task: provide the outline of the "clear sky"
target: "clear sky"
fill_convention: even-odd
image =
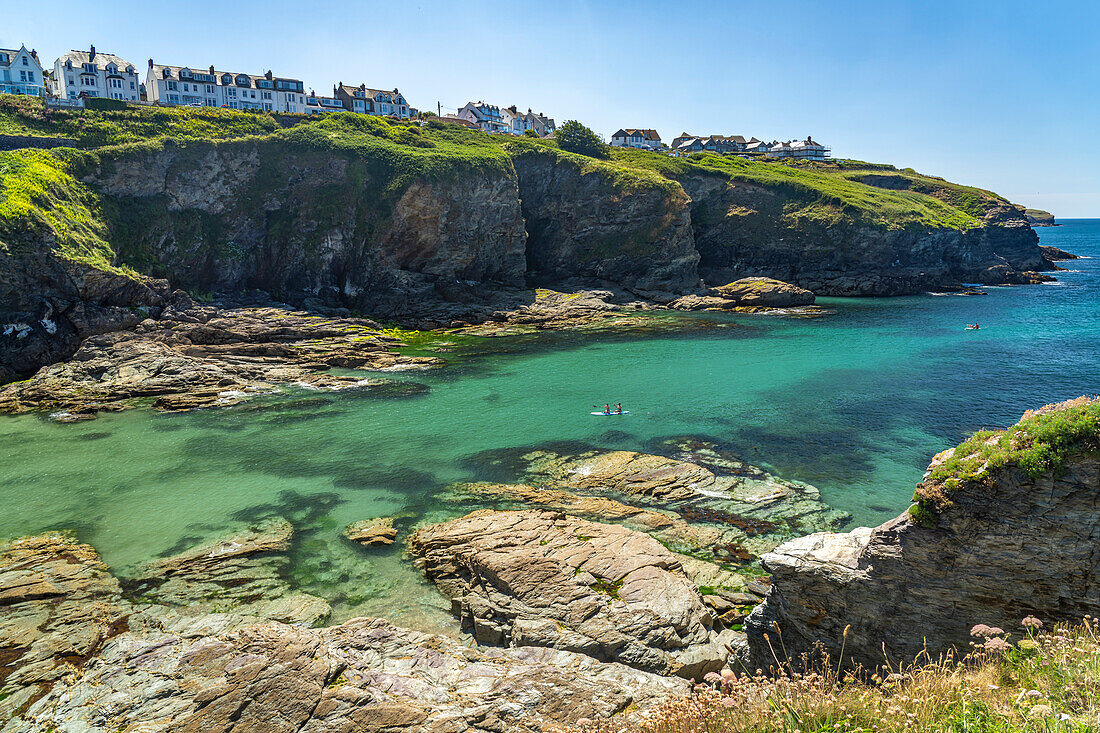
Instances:
[[[666,142],[680,132],[754,135],[766,140],[813,136],[839,156],[890,163],[994,190],[1016,202],[1049,210],[1061,217],[1100,217],[1100,4],[1093,0],[999,1],[988,0],[719,2],[564,0],[529,2],[406,0],[379,2],[252,0],[148,3],[124,0],[88,5],[57,0],[0,0],[0,46],[29,45],[50,63],[62,52],[91,43],[143,67],[150,56],[159,62],[297,77],[321,93],[338,81],[382,88],[399,87],[415,107],[452,109],[478,99],[542,111],[558,120],[577,118],[607,136],[619,127],[655,127]]]

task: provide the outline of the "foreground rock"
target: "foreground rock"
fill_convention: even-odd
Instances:
[[[52,409],[64,416],[90,416],[101,410],[124,409],[132,398],[156,398],[152,405],[159,410],[178,410],[235,404],[248,395],[276,390],[276,385],[289,384],[316,389],[365,388],[384,380],[325,373],[331,368],[362,369],[396,369],[429,365],[439,360],[427,357],[404,357],[387,349],[397,341],[383,336],[374,321],[350,318],[329,318],[277,307],[223,308],[196,305],[181,293],[159,320],[146,319],[129,331],[117,331],[87,338],[70,361],[43,368],[29,380],[0,387],[0,413]]]
[[[568,652],[542,648],[474,650],[449,639],[400,628],[380,619],[357,619],[328,629],[310,629],[223,613],[210,614],[125,601],[93,549],[61,534],[50,534],[0,546],[0,725],[6,733],[76,730],[92,733],[194,731],[385,731],[389,733],[478,733],[545,730],[548,726],[617,714],[626,725],[656,699],[687,692],[687,683]],[[244,541],[265,548],[272,535]],[[194,556],[184,564],[202,563]]]
[[[557,512],[534,510],[507,512],[481,510],[456,520],[421,528],[410,538],[410,551],[421,558],[427,575],[452,602],[454,609],[480,643],[541,646],[577,651],[602,660],[616,661],[649,671],[697,678],[724,665],[735,632],[715,632],[713,617],[675,555],[647,535],[621,527],[590,522]]]
[[[264,521],[243,531],[174,556],[150,563],[133,582],[143,599],[169,605],[214,611],[233,609],[234,613],[298,624],[312,625],[328,617],[332,610],[327,602],[313,595],[293,591],[285,580],[288,563],[287,553],[294,531],[286,519],[278,518]]]
[[[728,284],[712,288],[705,294],[693,294],[684,296],[671,302],[670,307],[682,310],[749,310],[797,307],[813,305],[816,299],[812,292],[801,287],[767,277],[747,277]]]
[[[842,643],[845,626],[852,625],[845,644],[845,658],[872,667],[883,663],[883,646],[892,663],[911,661],[926,645],[933,658],[953,646],[961,656],[968,651],[969,631],[976,623],[997,626],[1018,636],[1020,619],[1031,614],[1048,622],[1100,615],[1100,568],[1095,559],[1100,542],[1100,517],[1095,510],[1100,492],[1100,401],[1083,398],[1025,414],[1021,422],[1003,433],[983,433],[935,458],[917,492],[914,509],[874,529],[862,528],[846,534],[817,534],[788,542],[762,558],[774,581],[766,600],[746,623],[753,664],[767,665],[772,656],[762,635],[778,622],[787,652],[793,657],[817,641],[836,654]],[[1057,462],[1032,474],[1023,469],[1029,456],[1024,451],[1037,443],[1047,445]]]
[[[1079,256],[1053,246],[1038,245],[1045,259],[1052,262],[1079,259]]]

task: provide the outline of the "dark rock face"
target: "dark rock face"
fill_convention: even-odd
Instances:
[[[795,284],[823,296],[896,295],[953,288],[962,282],[980,282],[984,284],[1033,282],[1030,272],[1048,269],[1037,248],[1037,236],[1021,213],[1012,206],[993,212],[980,228],[967,231],[945,230],[923,231],[821,226],[806,222],[791,222],[784,220],[784,206],[791,200],[780,190],[749,184],[731,184],[722,179],[692,176],[680,181],[692,199],[692,219],[696,246],[701,256],[699,268],[708,284],[725,283],[746,276],[764,276]]]
[[[772,623],[779,623],[785,648],[792,658],[819,641],[837,657],[846,625],[852,625],[845,646],[845,659],[872,667],[883,664],[883,643],[892,662],[910,662],[925,645],[933,657],[952,647],[967,653],[970,629],[977,624],[993,624],[1019,636],[1021,618],[1032,615],[1049,622],[1100,615],[1100,566],[1095,559],[1100,542],[1100,518],[1095,510],[1100,496],[1100,458],[1088,451],[1069,457],[1063,473],[1049,473],[1037,479],[1014,467],[985,468],[981,480],[924,481],[918,491],[946,497],[936,522],[921,522],[907,513],[874,529],[861,528],[845,534],[819,533],[787,542],[761,559],[774,580],[765,602],[752,613],[746,625],[752,664],[766,667],[774,663],[763,633],[774,635]],[[954,448],[934,458],[930,471],[954,454]],[[1069,409],[1080,400],[1043,410]]]
[[[312,296],[332,304],[378,309],[394,300],[431,296],[436,282],[473,281],[523,285],[525,236],[515,176],[466,170],[448,182],[415,182],[392,203],[385,191],[389,181],[373,180],[365,163],[351,155],[327,154],[272,144],[244,142],[236,144],[176,146],[115,161],[88,181],[134,217],[139,226],[120,221],[115,245],[122,258],[169,277],[177,287],[230,292],[259,288],[295,303]]]
[[[72,355],[82,340],[90,336],[133,327],[146,318],[159,315],[168,295],[168,282],[146,278],[133,279],[62,259],[53,254],[48,246],[40,249],[19,247],[6,254],[0,253],[0,384]]]
[[[698,286],[697,261],[687,197],[678,186],[641,185],[632,189],[618,189],[599,171],[583,172],[578,164],[531,152],[514,159],[527,229],[527,268],[538,283],[553,283],[573,276],[600,278],[636,290],[680,293]]]

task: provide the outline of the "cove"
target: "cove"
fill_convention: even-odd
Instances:
[[[1010,424],[1027,408],[1100,390],[1100,221],[1080,220],[1040,230],[1041,242],[1091,258],[1062,262],[1058,282],[1040,286],[987,288],[987,296],[918,296],[884,299],[819,299],[826,313],[813,319],[777,315],[707,316],[729,327],[632,338],[559,334],[513,342],[494,340],[442,369],[383,376],[411,386],[378,394],[299,391],[226,409],[170,415],[135,409],[86,423],[58,424],[37,416],[0,418],[0,538],[71,528],[121,573],[153,557],[179,551],[256,519],[283,515],[297,526],[293,583],[333,601],[337,618],[366,614],[429,630],[455,629],[441,598],[396,547],[367,553],[340,538],[342,527],[358,519],[395,514],[402,534],[416,522],[454,517],[476,507],[443,503],[437,493],[449,482],[473,479],[510,480],[488,459],[503,450],[548,445],[653,450],[663,438],[703,436],[782,476],[817,485],[828,503],[853,514],[853,524],[876,524],[903,511],[931,456],[979,427]],[[607,419],[589,415],[592,405],[621,401],[631,415]],[[962,330],[973,321],[982,324],[980,332]]]

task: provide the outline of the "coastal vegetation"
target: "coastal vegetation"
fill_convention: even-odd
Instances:
[[[2,220],[10,229],[14,218],[51,222],[69,243],[82,238],[83,245],[66,250],[80,257],[111,261],[110,251],[89,236],[104,225],[88,188],[70,175],[64,187],[56,188],[60,176],[164,146],[251,140],[269,150],[308,150],[334,152],[362,161],[365,178],[386,183],[375,191],[380,203],[392,203],[415,180],[451,180],[470,173],[509,173],[513,158],[541,154],[605,176],[613,188],[625,190],[654,187],[675,190],[684,179],[701,176],[725,179],[730,185],[749,184],[783,192],[789,198],[782,215],[792,224],[869,226],[884,229],[966,229],[981,225],[984,216],[1009,203],[995,194],[889,166],[848,161],[827,162],[747,160],[707,153],[675,158],[654,152],[609,148],[590,130],[574,120],[563,124],[554,140],[490,135],[434,120],[424,125],[348,113],[332,113],[317,118],[202,108],[130,106],[123,110],[45,110],[39,100],[5,95],[0,98],[0,134],[24,135],[70,141],[95,154],[78,156],[58,150],[15,156],[34,165],[7,163],[0,172],[0,189],[16,191],[42,185],[41,173],[50,170],[58,197],[31,197],[4,193],[5,198],[20,198],[34,207],[3,210]]]
[[[1015,733],[1020,732],[1081,733],[1095,730],[1100,723],[1100,630],[1095,619],[1043,629],[1041,620],[1027,616],[1016,634],[982,624],[972,627],[972,648],[965,657],[919,658],[909,665],[890,665],[880,672],[844,671],[840,660],[822,656],[807,668],[795,669],[784,660],[781,635],[775,634],[774,645],[780,674],[774,676],[752,671],[709,673],[689,696],[669,699],[648,712],[644,723],[628,727],[634,733],[888,733]],[[580,733],[616,733],[624,729],[611,720],[587,720],[571,730]]]

